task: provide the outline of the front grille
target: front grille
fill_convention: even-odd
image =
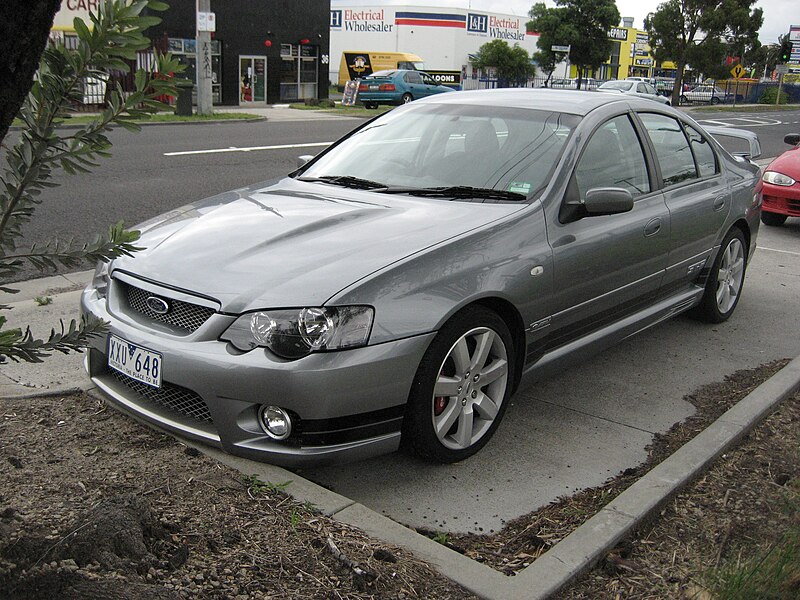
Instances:
[[[763,198],[763,207],[772,211],[777,212],[791,216],[800,216],[800,200],[764,195]]]
[[[194,332],[215,312],[212,308],[189,303],[161,296],[133,286],[118,280],[117,284],[122,286],[124,296],[130,309],[151,319],[165,323],[189,333]],[[159,314],[151,310],[146,303],[147,297],[157,296],[169,302],[169,311],[164,314]]]
[[[203,422],[212,422],[211,414],[204,400],[193,391],[164,381],[161,388],[155,388],[131,378],[120,372],[108,367],[108,372],[117,380],[140,396],[159,406],[179,415]]]

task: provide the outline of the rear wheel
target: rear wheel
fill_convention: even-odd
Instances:
[[[761,222],[768,226],[775,226],[775,227],[783,225],[787,219],[787,215],[776,213],[764,211],[762,209],[761,218]]]
[[[684,95],[680,95],[679,101],[680,99],[680,104],[687,104],[688,102],[688,100],[686,96]]]
[[[732,315],[741,295],[745,275],[747,250],[744,236],[741,230],[737,228],[732,228],[723,241],[721,248],[713,264],[707,280],[703,297],[700,305],[693,310],[693,315],[701,320],[712,323],[720,323],[726,320]]]
[[[401,101],[404,105],[405,104],[412,102],[414,98],[413,97],[410,93],[406,93],[402,95]]]
[[[715,105],[720,103],[720,98],[713,96],[710,101],[712,105]]]
[[[364,105],[366,109],[377,109],[378,105],[377,103],[373,102],[365,102]]]
[[[413,383],[403,424],[403,444],[419,456],[439,462],[449,463],[464,459],[476,453],[487,443],[499,424],[507,406],[514,379],[513,341],[505,322],[494,312],[484,307],[474,306],[461,311],[443,326],[423,357]]]

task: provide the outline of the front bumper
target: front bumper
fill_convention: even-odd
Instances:
[[[107,367],[108,335],[93,341],[85,363],[91,379],[115,406],[147,423],[188,438],[220,447],[229,453],[286,466],[316,465],[357,460],[398,449],[403,412],[418,365],[435,333],[352,350],[313,354],[296,361],[281,360],[262,348],[242,354],[217,338],[235,318],[217,313],[191,335],[174,335],[155,323],[149,325],[120,309],[120,303],[113,299],[113,283],[108,300],[99,297],[93,288],[87,288],[82,295],[81,310],[111,323],[108,333],[162,354],[162,388],[151,388]],[[277,405],[290,412],[295,423],[292,434],[286,441],[275,441],[262,430],[257,417],[261,405]]]
[[[762,210],[769,212],[781,214],[793,217],[800,217],[800,181],[791,186],[779,186],[765,182],[763,182],[762,195],[763,199]]]

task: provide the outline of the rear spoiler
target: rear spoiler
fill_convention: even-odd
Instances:
[[[750,149],[749,154],[738,152],[731,154],[750,160],[760,157],[762,153],[760,143],[757,134],[747,130],[726,127],[714,126],[704,126],[705,131],[715,137],[720,136],[733,137],[747,141]]]

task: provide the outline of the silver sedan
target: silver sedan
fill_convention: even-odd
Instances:
[[[669,98],[660,95],[654,86],[646,82],[635,80],[613,80],[601,84],[596,91],[630,95],[657,101],[662,104],[670,105]]]
[[[730,319],[741,296],[747,263],[755,250],[759,224],[758,168],[743,156],[733,157],[689,116],[651,101],[627,95],[516,89],[442,94],[407,104],[366,123],[284,178],[237,189],[169,212],[140,226],[142,251],[98,266],[93,281],[82,295],[82,311],[109,322],[108,334],[95,340],[85,363],[92,379],[110,401],[141,420],[236,454],[288,465],[351,460],[404,448],[433,461],[464,460],[490,442],[518,385],[583,361],[587,356],[685,310],[714,324]],[[750,143],[753,158],[759,153],[756,136],[739,131]]]

